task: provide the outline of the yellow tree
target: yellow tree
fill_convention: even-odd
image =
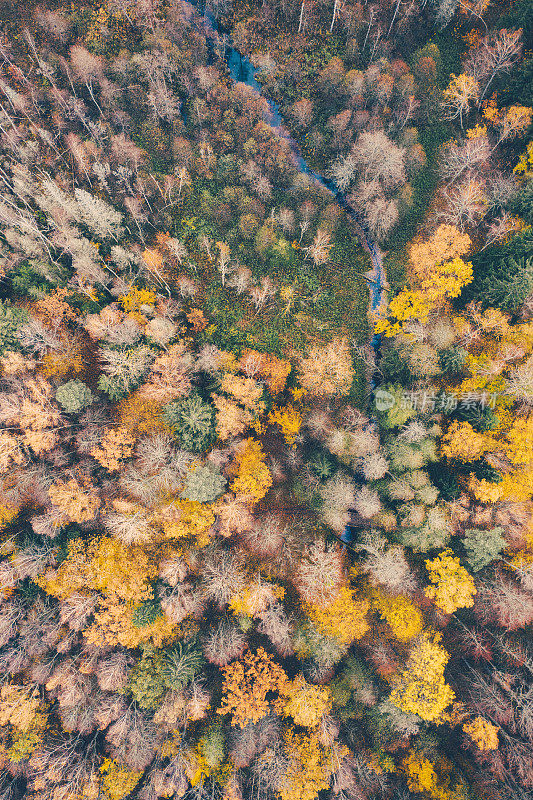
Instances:
[[[92,520],[96,515],[101,504],[100,500],[94,492],[94,487],[88,484],[83,485],[73,478],[67,481],[60,481],[50,486],[48,494],[52,503],[57,506],[64,518],[65,522],[75,522],[80,523]]]
[[[373,589],[371,597],[371,601],[373,606],[387,622],[395,636],[401,641],[408,641],[421,633],[424,620],[421,612],[407,597],[388,595],[384,592]]]
[[[391,702],[405,712],[417,714],[427,722],[437,722],[445,710],[453,702],[455,695],[450,686],[446,684],[444,677],[444,670],[450,655],[439,644],[440,634],[423,633],[416,642],[410,653],[406,664],[399,674],[392,677],[392,691],[390,697]]]
[[[105,429],[100,446],[94,447],[90,452],[95,459],[110,472],[118,471],[123,461],[132,455],[135,440],[126,427],[121,427],[116,429]]]
[[[413,243],[410,248],[409,255],[416,276],[420,281],[431,277],[432,271],[436,265],[461,257],[467,253],[471,246],[471,238],[452,225],[441,223],[427,241]]]
[[[468,113],[471,101],[477,98],[479,91],[479,85],[476,79],[464,73],[456,76],[452,73],[450,83],[443,93],[443,105],[447,118],[452,119],[459,118],[461,126],[463,128],[463,115]]]
[[[130,795],[142,776],[143,772],[137,772],[133,771],[113,760],[105,758],[100,768],[100,772],[102,776],[101,787],[104,797],[108,800],[121,800]]]
[[[469,722],[463,725],[463,730],[477,746],[481,750],[492,750],[497,749],[499,745],[498,738],[498,727],[481,717],[477,716]]]
[[[302,422],[302,416],[299,410],[293,404],[288,404],[282,407],[274,406],[268,417],[270,422],[275,423],[280,427],[285,440],[289,445],[293,445],[296,438],[300,430]]]
[[[244,448],[237,456],[237,475],[231,486],[232,491],[250,498],[254,502],[264,497],[272,484],[272,476],[265,462],[265,456],[260,442],[250,438],[246,441]]]
[[[308,604],[307,609],[310,619],[320,632],[327,636],[336,639],[343,644],[349,644],[365,635],[369,628],[366,615],[370,605],[367,600],[355,600],[354,591],[346,586],[342,586],[336,597],[323,604],[313,603]]]
[[[333,769],[333,761],[331,751],[324,747],[316,733],[297,734],[291,728],[284,735],[284,750],[289,760],[288,766],[281,779],[278,789],[281,800],[316,800],[320,791],[327,789],[330,784],[330,780]],[[276,756],[267,752],[262,758],[267,760]]]
[[[425,563],[428,570],[430,579],[436,586],[425,588],[425,595],[434,600],[436,605],[444,612],[450,614],[459,608],[470,607],[474,605],[473,596],[477,592],[472,576],[460,564],[459,558],[453,556],[453,550],[447,549],[441,553],[433,560],[426,560]]]
[[[298,674],[292,682],[285,689],[288,698],[284,705],[283,712],[285,716],[291,716],[296,724],[310,728],[316,728],[323,717],[331,711],[332,705],[331,696],[328,687],[312,685],[308,683],[302,674]]]
[[[451,424],[441,442],[442,454],[448,458],[455,459],[465,462],[474,461],[482,457],[485,452],[493,447],[493,443],[489,436],[476,432],[468,422],[456,422]]]
[[[217,713],[223,715],[228,713],[232,714],[231,724],[243,728],[250,722],[256,722],[270,712],[270,704],[267,698],[267,693],[285,694],[289,683],[286,673],[262,648],[258,648],[256,656],[249,649],[244,655],[242,661],[236,661],[222,668],[224,679],[222,691],[222,704]]]

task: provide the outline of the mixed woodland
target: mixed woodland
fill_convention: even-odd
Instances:
[[[180,0],[0,0],[0,800],[531,800],[533,789],[533,0],[202,0],[194,5]],[[230,45],[253,63],[261,92],[231,77],[226,57]],[[386,276],[378,308],[372,307],[377,275],[360,231],[378,246]],[[301,170],[289,134],[310,167],[345,196],[351,216],[326,187]],[[271,102],[279,109],[288,133],[272,125]]]

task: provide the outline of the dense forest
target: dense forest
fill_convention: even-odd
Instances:
[[[533,0],[26,0],[0,0],[0,800],[533,800]]]

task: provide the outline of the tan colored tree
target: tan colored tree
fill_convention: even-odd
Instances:
[[[336,337],[327,346],[316,346],[311,349],[309,356],[300,360],[299,371],[301,385],[311,393],[318,395],[331,395],[346,394],[349,390],[353,380],[354,372],[350,350],[347,340]]]
[[[253,423],[253,415],[248,409],[244,409],[235,402],[224,396],[217,394],[212,394],[212,400],[217,412],[216,415],[216,427],[217,433],[220,439],[225,440],[233,436],[237,436],[245,431]]]
[[[92,520],[96,515],[101,504],[101,500],[94,492],[94,487],[88,484],[86,485],[80,484],[76,479],[71,479],[67,481],[59,481],[51,486],[48,491],[51,502],[58,507],[65,519],[65,522],[75,522],[80,523]]]
[[[329,254],[332,246],[331,237],[327,232],[321,229],[318,229],[311,245],[303,249],[308,257],[312,259],[315,265],[325,264],[329,258]]]
[[[132,456],[135,440],[126,427],[121,427],[116,429],[106,429],[102,438],[101,445],[92,449],[91,454],[96,460],[110,472],[115,472],[120,468],[122,461]]]
[[[152,365],[151,371],[146,382],[139,391],[139,396],[163,405],[171,401],[185,396],[190,391],[191,385],[190,377],[193,365],[192,355],[183,343],[180,342],[170,346],[167,352],[157,357]]]

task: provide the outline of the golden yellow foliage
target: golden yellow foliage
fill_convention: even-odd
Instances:
[[[198,546],[204,546],[210,542],[209,530],[216,520],[212,505],[183,499],[177,499],[154,514],[154,522],[161,526],[167,538],[196,537]]]
[[[375,329],[376,333],[383,333],[388,337],[394,336],[402,332],[405,324],[412,320],[424,323],[428,321],[431,312],[443,305],[447,299],[457,297],[463,286],[472,281],[473,277],[472,264],[455,257],[453,260],[434,266],[430,277],[421,281],[415,290],[404,289],[388,304],[387,318],[378,320]]]
[[[310,728],[317,727],[322,717],[330,712],[332,707],[332,701],[328,687],[309,684],[302,674],[298,674],[285,690],[288,698],[285,703],[283,713],[287,716],[291,716],[296,724]]]
[[[254,617],[284,597],[285,591],[283,587],[268,583],[257,579],[249,584],[230,599],[229,606],[236,615],[242,614],[247,616]]]
[[[406,664],[402,671],[392,678],[392,691],[390,697],[392,703],[405,712],[418,714],[424,720],[430,722],[437,722],[446,708],[453,700],[455,696],[453,690],[444,681],[444,670],[450,655],[438,643],[440,638],[438,634],[423,633],[417,640],[410,653]]]
[[[256,656],[249,649],[244,655],[242,661],[236,661],[222,668],[224,675],[222,704],[217,713],[223,715],[228,713],[232,714],[231,724],[243,728],[250,722],[256,722],[270,712],[270,705],[266,697],[267,693],[285,694],[289,682],[285,671],[262,648],[258,648]]]
[[[460,232],[454,225],[441,224],[427,241],[413,244],[410,248],[409,253],[415,272],[416,277],[420,280],[431,278],[432,272],[436,266],[461,257],[467,253],[471,246],[471,240],[468,234]]]
[[[109,800],[121,800],[130,794],[138,783],[143,774],[142,770],[137,772],[130,770],[117,762],[106,757],[100,767],[100,771],[103,777],[101,784],[101,788],[104,795]]]
[[[58,379],[64,378],[68,375],[80,375],[86,370],[86,362],[84,358],[81,344],[72,338],[63,341],[61,350],[55,350],[45,354],[42,359],[39,366],[39,372],[46,378],[54,377]]]
[[[25,686],[19,686],[15,684],[4,684],[0,690],[0,727],[9,724],[22,731],[28,731],[38,710],[40,705],[39,694],[38,690]]]
[[[484,503],[494,503],[501,499],[503,495],[503,489],[500,483],[492,483],[484,479],[479,480],[472,472],[469,478],[468,487],[478,501]]]
[[[465,73],[455,76],[452,72],[450,83],[443,93],[443,102],[450,110],[450,118],[459,117],[462,124],[462,117],[469,109],[470,101],[477,97],[479,90],[479,85],[477,80],[473,77]]]
[[[425,563],[428,570],[430,579],[437,586],[425,588],[425,595],[434,600],[437,606],[446,613],[450,614],[459,608],[470,607],[474,605],[473,596],[477,592],[472,576],[460,564],[459,558],[453,556],[453,550],[447,549],[441,553],[433,560],[426,560]]]
[[[143,310],[143,306],[152,306],[156,303],[157,296],[155,292],[147,290],[140,290],[135,287],[132,287],[127,294],[120,297],[120,302],[124,311],[127,313],[138,312]]]
[[[94,622],[82,632],[88,643],[99,648],[109,645],[113,647],[119,645],[132,649],[138,648],[141,643],[152,643],[155,647],[160,648],[174,639],[178,630],[177,626],[164,616],[160,616],[151,624],[140,627],[135,626],[133,622],[134,603],[125,601],[116,594],[110,594],[101,600],[98,608],[94,614]]]
[[[506,434],[505,440],[506,456],[516,465],[528,464],[533,462],[533,414],[527,418],[518,418],[514,419],[510,429]]]
[[[268,417],[270,422],[277,424],[280,428],[286,443],[292,446],[300,430],[302,423],[302,416],[299,410],[295,408],[291,403],[283,407],[274,406]]]
[[[387,318],[379,319],[375,326],[375,332],[379,334],[383,334],[387,337],[392,337],[397,335],[402,331],[404,323],[413,320],[417,320],[423,323],[427,321],[430,312],[430,308],[422,292],[417,290],[415,291],[404,289],[389,303],[387,311]]]
[[[331,754],[320,742],[317,734],[313,732],[298,734],[289,728],[284,737],[284,748],[290,761],[278,791],[282,800],[316,800],[320,791],[329,788],[331,774],[333,770]],[[264,757],[269,758],[268,750]]]
[[[411,601],[404,597],[388,595],[383,592],[374,590],[372,593],[372,604],[379,612],[389,625],[396,637],[401,641],[408,641],[419,634],[422,630],[424,620],[421,612]]]
[[[422,755],[412,751],[402,760],[402,765],[405,771],[409,790],[415,792],[426,792],[435,797],[438,790],[438,781],[437,774],[432,763]]]
[[[11,745],[6,751],[10,760],[15,763],[29,758],[37,747],[42,743],[48,718],[46,714],[37,712],[28,728],[23,730],[19,728],[12,729],[11,734]]]
[[[6,527],[15,519],[17,515],[19,510],[10,506],[6,505],[0,504],[0,530],[2,530]]]
[[[411,792],[427,794],[433,800],[468,800],[469,794],[463,784],[459,783],[452,786],[450,778],[451,764],[441,757],[436,762],[432,762],[421,753],[412,751],[402,760],[402,766],[407,778],[408,787]],[[439,766],[439,774],[435,768]]]
[[[498,732],[499,728],[488,721],[479,716],[477,716],[463,726],[463,730],[472,740],[480,750],[492,750],[497,749],[499,745],[498,738]]]
[[[441,448],[444,456],[465,462],[474,461],[480,458],[484,453],[493,448],[493,441],[489,436],[476,432],[468,422],[461,422],[455,421],[450,426],[446,434],[441,441]]]
[[[66,598],[75,592],[93,590],[116,596],[134,605],[152,596],[152,590],[150,583],[158,574],[157,560],[148,556],[140,547],[128,547],[112,537],[97,537],[87,544],[82,538],[72,539],[68,545],[68,554],[56,570],[49,570],[34,580],[48,593],[59,598]]]
[[[160,406],[152,400],[142,397],[139,391],[136,391],[121,400],[117,406],[117,413],[120,425],[129,431],[132,436],[138,437],[144,435],[151,434],[168,429],[163,419]]]
[[[533,172],[533,141],[530,141],[527,146],[525,152],[520,157],[513,171],[515,174],[523,176],[524,178],[528,178]]]
[[[232,491],[238,494],[242,494],[257,502],[264,497],[272,484],[272,476],[265,462],[265,455],[262,448],[261,443],[250,437],[247,440],[243,449],[237,456],[237,475],[231,486]]]
[[[221,390],[232,396],[240,403],[250,410],[260,413],[264,408],[264,403],[258,403],[263,392],[263,386],[252,378],[245,378],[230,373],[226,373],[223,378],[221,384]]]
[[[135,438],[131,435],[126,427],[122,427],[115,429],[109,428],[104,430],[100,446],[94,448],[90,451],[92,456],[106,469],[110,472],[116,472],[120,467],[122,461],[128,458],[132,455],[135,441]]]
[[[52,503],[58,507],[66,521],[80,523],[92,520],[96,515],[101,504],[101,502],[97,495],[93,493],[94,487],[88,484],[82,486],[76,479],[71,479],[67,481],[60,481],[50,486],[48,493]]]
[[[366,600],[354,600],[354,591],[346,586],[342,586],[336,597],[325,605],[309,604],[307,608],[311,620],[324,635],[337,639],[344,644],[349,644],[365,635],[369,627],[365,616],[371,604]]]

